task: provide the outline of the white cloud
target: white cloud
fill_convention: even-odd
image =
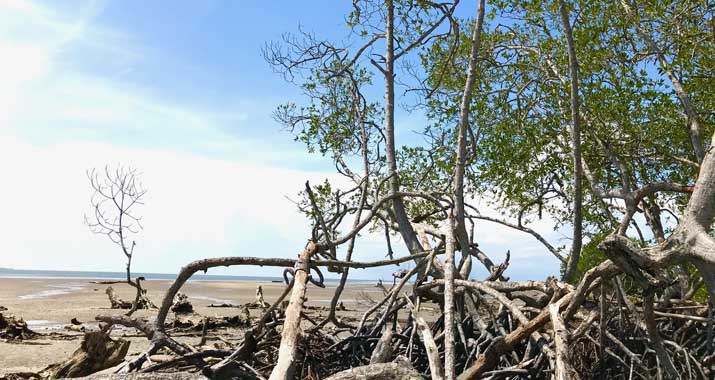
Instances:
[[[284,161],[301,161],[308,167],[307,155],[278,151],[268,137],[260,141],[231,136],[218,125],[220,120],[245,121],[250,117],[244,112],[207,112],[171,103],[148,88],[123,82],[111,76],[92,74],[69,64],[68,52],[80,46],[81,57],[109,57],[103,61],[118,73],[131,71],[133,63],[146,52],[121,33],[92,25],[92,19],[103,9],[103,2],[87,1],[80,11],[66,15],[28,1],[0,0],[0,101],[0,172],[4,176],[0,188],[0,229],[3,240],[2,266],[51,269],[122,270],[123,257],[105,236],[92,235],[81,219],[89,207],[90,188],[84,170],[116,163],[131,165],[141,171],[149,193],[143,213],[145,230],[138,236],[136,271],[173,272],[190,260],[214,256],[235,255],[294,257],[309,236],[309,222],[297,212],[294,205],[284,197],[298,192],[307,178],[316,184],[327,175],[317,171],[300,171],[271,166],[277,157]],[[539,273],[553,273],[558,269],[555,259],[527,234],[484,221],[476,229],[477,240],[495,261],[502,259],[507,249],[512,249],[512,275],[523,278],[540,263]],[[380,234],[363,236],[354,253],[358,260],[382,259],[386,250]],[[545,234],[551,242],[561,237],[551,230],[552,220],[535,222],[531,227]],[[241,274],[276,274],[271,268],[233,272]],[[397,252],[404,252],[398,237],[392,241]],[[356,271],[356,278],[378,272]],[[220,152],[232,152],[230,158]],[[379,273],[391,273],[391,267]],[[404,138],[414,138],[410,131]],[[485,214],[494,212],[482,207]]]
[[[3,265],[30,268],[51,268],[121,270],[122,256],[106,237],[92,234],[82,222],[83,213],[91,211],[89,204],[91,189],[85,174],[86,169],[119,162],[139,169],[148,191],[147,204],[140,210],[145,228],[138,237],[136,269],[146,271],[172,271],[192,259],[214,256],[232,255],[292,257],[299,251],[309,235],[308,222],[284,196],[295,194],[306,180],[319,181],[326,177],[321,173],[289,170],[249,163],[208,159],[190,154],[166,151],[119,148],[108,144],[79,142],[37,146],[19,140],[0,138],[0,160],[3,164],[4,185],[0,189],[0,208],[3,212],[0,227],[3,232]],[[253,242],[254,237],[265,242],[246,252],[245,242]],[[284,243],[284,250],[275,252],[274,242]],[[248,235],[242,228],[252,229]]]
[[[3,265],[27,268],[105,270],[122,270],[123,257],[105,236],[92,235],[82,221],[83,214],[90,211],[89,200],[91,192],[85,173],[88,168],[118,163],[130,165],[138,169],[148,190],[147,203],[141,210],[144,229],[138,237],[136,269],[141,271],[173,272],[190,260],[215,256],[235,255],[273,257],[293,257],[309,237],[309,223],[285,197],[297,194],[307,179],[316,184],[326,177],[325,173],[283,169],[250,162],[210,159],[193,154],[170,151],[123,148],[104,143],[72,142],[44,145],[34,145],[21,140],[0,138],[0,151],[4,184],[0,189],[0,230],[3,234]],[[513,276],[525,278],[534,267],[534,262],[541,262],[540,272],[557,273],[557,263],[544,248],[527,234],[492,223],[485,222],[477,224],[476,235],[481,246],[495,261],[502,260],[507,249],[512,251],[512,266],[509,271]],[[387,251],[380,235],[363,236],[355,249],[358,260],[381,259]],[[554,242],[558,235],[548,230],[545,222],[540,226],[533,226]],[[403,253],[400,240],[395,238],[393,243],[399,253]],[[233,273],[250,274],[255,272],[243,269]],[[273,270],[258,270],[263,274],[275,274]],[[356,275],[368,276],[371,272],[358,271]],[[474,277],[482,277],[479,268]],[[341,180],[331,175],[333,181]]]

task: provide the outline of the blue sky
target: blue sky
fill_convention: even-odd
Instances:
[[[145,229],[137,239],[136,271],[174,272],[187,261],[204,257],[231,255],[292,257],[299,252],[309,235],[307,222],[286,198],[297,194],[305,180],[337,179],[328,160],[310,154],[274,121],[270,115],[278,104],[300,100],[300,93],[271,70],[260,54],[262,45],[302,26],[324,37],[344,36],[347,32],[343,16],[350,8],[350,2],[326,1],[77,1],[0,0],[0,111],[0,165],[4,178],[0,193],[0,229],[4,234],[2,266],[37,269],[122,270],[123,256],[105,237],[92,235],[82,223],[83,214],[89,210],[90,189],[84,170],[118,162],[139,168],[150,195],[143,211]],[[481,229],[480,245],[498,260],[511,248],[513,278],[542,278],[559,270],[555,260],[528,236],[486,224]],[[380,260],[386,251],[379,236],[365,236],[357,252],[358,260]],[[400,136],[410,136],[410,129],[421,129],[419,116],[400,112],[397,124],[403,126]],[[276,270],[237,268],[214,273],[274,275]],[[564,237],[551,230],[548,219],[532,226],[557,242]],[[394,268],[377,271],[361,271],[355,277],[386,277]]]

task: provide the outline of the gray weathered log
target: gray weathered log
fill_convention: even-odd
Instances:
[[[381,363],[352,368],[333,375],[324,380],[425,380],[410,364],[408,359],[404,357],[400,357],[391,363]]]
[[[305,250],[300,254],[299,258],[294,267],[295,272],[294,283],[289,305],[286,311],[281,337],[278,359],[274,368],[271,373],[270,380],[287,380],[293,378],[294,367],[301,330],[300,326],[301,316],[305,300],[306,287],[309,276],[309,269],[308,264],[312,256],[317,253],[318,247],[314,242],[310,242]]]
[[[77,378],[77,380],[209,380],[208,378],[199,374],[182,372],[176,373],[160,373],[134,373],[112,374],[83,377]]]
[[[574,369],[571,363],[571,356],[569,351],[568,342],[569,341],[568,332],[559,311],[559,307],[558,303],[553,303],[549,305],[549,311],[553,329],[555,351],[556,355],[556,366],[554,376],[556,380],[577,380],[580,378],[578,374]]]
[[[393,352],[391,344],[393,332],[391,327],[386,328],[381,337],[377,343],[374,349],[370,359],[370,364],[385,363],[389,361],[391,357]]]

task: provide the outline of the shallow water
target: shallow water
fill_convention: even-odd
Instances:
[[[213,297],[206,296],[200,295],[193,295],[187,294],[187,296],[191,299],[209,301],[213,303],[224,304],[238,304],[238,302],[234,300],[221,299]]]
[[[37,292],[25,295],[21,295],[17,297],[18,299],[25,300],[45,298],[62,295],[81,290],[85,287],[81,284],[73,283],[66,283],[68,284],[53,285],[49,285],[52,289],[44,290]]]

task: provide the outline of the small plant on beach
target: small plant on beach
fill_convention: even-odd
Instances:
[[[132,280],[131,267],[136,242],[132,237],[142,231],[141,218],[136,212],[138,207],[144,204],[143,199],[147,192],[143,187],[139,179],[139,174],[134,168],[119,166],[112,168],[106,165],[102,173],[94,168],[86,172],[94,192],[91,198],[92,213],[90,217],[85,213],[85,222],[93,233],[105,235],[115,244],[119,246],[126,259],[126,283],[136,289],[136,296],[127,315],[131,315],[138,309],[155,307],[146,296],[146,291],[141,286],[142,276]]]

